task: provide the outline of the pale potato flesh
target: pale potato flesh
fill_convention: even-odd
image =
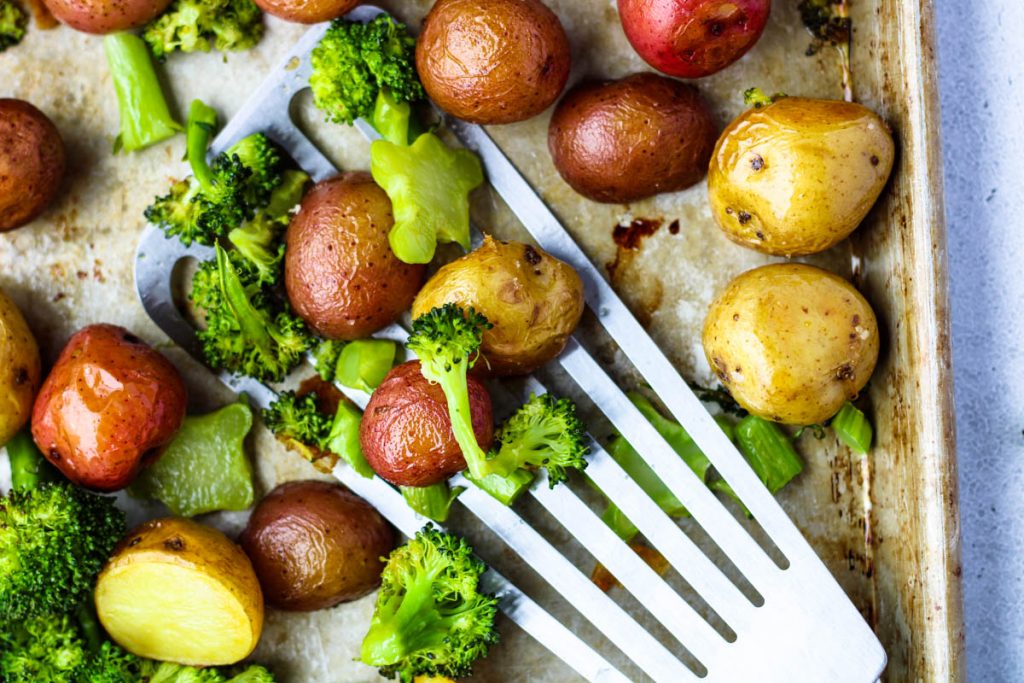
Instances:
[[[26,423],[30,416],[36,391],[39,389],[41,372],[39,351],[36,341],[20,311],[10,299],[0,289],[0,448]]]

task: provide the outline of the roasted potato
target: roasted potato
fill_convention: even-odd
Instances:
[[[582,195],[599,202],[626,203],[662,193],[681,190],[698,182],[705,174],[715,139],[715,127],[708,109],[695,87],[652,73],[639,73],[617,81],[584,83],[571,91],[558,105],[550,122],[548,144],[554,164],[565,181]]]
[[[286,483],[274,489],[257,506],[240,538],[240,543],[252,561],[268,604],[283,610],[308,611],[326,608],[364,596],[378,587],[384,564],[380,558],[387,556],[394,547],[394,534],[390,526],[371,505],[338,484],[315,481]]]
[[[848,236],[861,222],[882,191],[892,169],[895,147],[889,128],[879,116],[861,104],[839,101],[784,97],[770,105],[745,111],[726,128],[715,146],[708,175],[708,188],[713,215],[729,239],[764,253],[790,256],[810,254],[829,248]]]
[[[94,34],[104,34],[136,28],[148,23],[162,13],[172,0],[42,0],[50,12],[60,21],[77,30]]]
[[[423,377],[418,360],[395,366],[370,398],[360,425],[360,444],[369,464],[379,476],[395,485],[406,486],[427,486],[441,482],[466,468],[466,462],[453,433],[445,396],[439,384],[433,384]],[[481,448],[486,451],[492,443],[494,427],[491,400],[483,384],[470,374],[468,381],[471,415],[474,433]]]
[[[50,462],[75,484],[99,491],[114,491],[128,486],[144,466],[158,457],[183,423],[187,405],[186,388],[176,368],[160,354],[124,328],[104,323],[83,328],[71,337],[44,382],[35,402],[32,417],[32,432],[34,441]]]
[[[265,12],[290,22],[306,24],[318,23],[331,20],[349,12],[358,4],[361,0],[305,0],[298,2],[291,0],[254,0],[257,5]]]
[[[516,242],[502,242],[487,236],[479,248],[441,268],[425,285],[413,303],[412,314],[414,319],[446,303],[454,303],[466,308],[471,307],[484,315],[494,327],[484,332],[481,348],[483,357],[475,367],[496,375],[518,375],[530,373],[559,354],[579,322],[584,308],[583,284],[575,269],[539,248]]]
[[[249,655],[258,643],[262,631],[264,608],[260,585],[250,560],[242,550],[219,531],[184,518],[165,518],[150,521],[131,531],[119,545],[98,578],[95,591],[95,605],[100,621],[112,639],[125,649],[142,657],[196,666],[234,664]]]
[[[798,425],[819,424],[835,415],[845,401],[855,398],[870,378],[879,354],[879,332],[875,314],[866,299],[846,280],[824,270],[802,263],[773,264],[752,270],[735,277],[712,304],[703,327],[703,346],[709,365],[738,403],[752,413],[777,422]]]
[[[65,170],[65,147],[59,131],[45,114],[28,102],[15,99],[0,99],[0,232],[17,228],[35,219],[51,204],[61,188]]]
[[[394,322],[411,304],[425,276],[425,266],[404,263],[395,256],[389,245],[388,234],[394,223],[390,199],[367,172],[349,173],[321,182],[305,195],[299,213],[292,219],[286,234],[285,283],[289,300],[296,311],[313,329],[326,338],[350,340],[364,337]]]
[[[41,380],[41,363],[37,343],[23,316],[12,300],[0,289],[0,447],[7,443],[24,425],[31,415],[33,402]]]
[[[421,82],[432,100],[445,111],[461,119],[483,124],[504,124],[528,119],[542,112],[558,98],[565,86],[571,68],[571,52],[567,37],[558,17],[539,0],[438,0],[425,19],[417,44],[416,63]]]

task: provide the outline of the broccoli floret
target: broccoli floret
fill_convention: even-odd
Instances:
[[[86,665],[88,653],[73,618],[66,614],[46,614],[15,621],[5,628],[0,628],[0,679],[8,683],[74,683]]]
[[[407,341],[408,348],[419,357],[423,377],[440,385],[445,395],[454,436],[466,461],[471,475],[479,480],[487,475],[486,455],[478,443],[473,429],[467,381],[467,373],[477,360],[484,330],[492,327],[485,317],[471,308],[466,311],[454,304],[448,303],[439,308],[435,308],[413,321],[412,332]]]
[[[182,128],[171,116],[148,51],[142,39],[130,32],[115,32],[104,37],[104,47],[118,101],[120,117],[120,131],[115,141],[115,151],[122,149],[132,151],[144,148],[162,141],[180,132]]]
[[[328,462],[326,469],[330,469],[340,456],[361,476],[370,478],[374,473],[361,449],[359,438],[361,414],[353,405],[344,400],[339,401],[334,417],[321,412],[315,394],[306,394],[300,397],[293,392],[283,392],[262,415],[265,424],[287,446],[318,466],[326,453]]]
[[[252,377],[262,381],[279,381],[300,362],[302,355],[313,343],[313,338],[301,319],[294,315],[286,303],[275,301],[271,293],[261,286],[258,272],[236,251],[229,252],[216,245],[216,259],[201,264],[193,279],[191,297],[194,303],[205,311],[206,327],[197,333],[207,363],[212,367]]]
[[[262,37],[264,30],[261,11],[252,0],[174,0],[167,10],[155,20],[146,26],[142,35],[156,58],[161,61],[169,54],[175,51],[189,52],[200,51],[206,52],[213,48],[219,51],[237,51],[249,49],[256,45]]]
[[[228,676],[226,683],[275,683],[275,679],[272,673],[264,667],[259,665],[250,665],[248,666],[240,665],[228,670],[225,675]]]
[[[322,340],[317,346],[313,352],[313,357],[316,371],[323,381],[333,381],[337,373],[337,367],[341,354],[347,343],[348,342],[337,340]]]
[[[585,457],[589,451],[586,441],[584,426],[577,416],[575,403],[566,398],[556,399],[550,393],[532,397],[502,425],[497,437],[497,446],[492,450],[491,457],[485,464],[486,471],[505,477],[522,468],[543,468],[547,471],[550,488],[565,480],[569,469],[583,470],[587,464]]]
[[[403,683],[410,683],[417,674],[439,675],[457,678],[469,676],[474,662],[487,654],[488,648],[499,640],[494,625],[497,609],[497,599],[479,591],[479,578],[487,567],[475,557],[464,539],[436,530],[429,524],[411,540],[391,553],[382,575],[382,582],[370,628],[361,645],[361,660],[368,665],[380,667],[381,674],[390,679],[397,674]]]
[[[267,207],[257,213],[253,219],[228,232],[228,239],[241,255],[246,258],[256,270],[262,283],[269,285],[275,285],[279,282],[285,247],[281,237],[291,218],[291,210],[301,202],[309,177],[305,172],[294,170],[285,170],[281,176],[281,183],[271,194]]]
[[[388,94],[396,104],[405,104],[423,99],[425,94],[417,76],[414,60],[415,40],[408,32],[405,25],[395,22],[388,16],[382,15],[365,24],[339,19],[335,20],[311,56],[312,73],[309,81],[316,106],[325,112],[329,120],[350,125],[358,118],[372,119],[378,97],[381,93]]]
[[[0,52],[20,43],[24,36],[27,22],[27,16],[21,7],[12,0],[0,0]]]

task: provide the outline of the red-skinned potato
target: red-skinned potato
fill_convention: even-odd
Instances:
[[[46,115],[30,103],[21,100],[0,98],[0,232],[18,228],[35,219],[51,204],[61,188],[65,170],[65,147],[59,131]]]
[[[445,396],[440,386],[430,382],[422,376],[419,361],[410,361],[394,367],[371,397],[363,416],[360,427],[360,443],[367,460],[377,474],[393,484],[403,486],[427,486],[441,482],[466,468],[466,462],[453,434]],[[491,402],[488,392],[480,381],[470,374],[468,381],[471,416],[475,435],[480,447],[486,451],[492,443],[494,426]]]
[[[698,78],[712,74],[728,66],[740,58],[756,43],[763,31],[769,15],[771,0],[618,0],[619,15],[627,37],[636,51],[648,64],[669,75],[684,78]]]
[[[183,423],[187,404],[186,387],[174,366],[161,355],[124,328],[106,324],[97,324],[82,329],[71,337],[43,384],[33,407],[32,430],[34,441],[50,462],[75,484],[98,491],[114,491],[129,486],[143,466],[157,458]]]
[[[256,4],[265,12],[290,22],[309,24],[324,22],[341,16],[347,13],[359,4],[360,0],[255,0]]]
[[[95,34],[106,34],[119,31],[125,31],[145,25],[162,13],[169,5],[171,0],[44,0],[44,4],[59,21],[79,31]]]

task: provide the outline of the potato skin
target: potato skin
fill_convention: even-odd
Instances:
[[[732,241],[765,253],[790,256],[815,253],[831,247],[849,235],[858,226],[878,198],[891,172],[896,147],[887,125],[876,113],[859,104],[840,101],[785,97],[768,106],[743,113],[728,126],[716,144],[707,177],[713,217]]]
[[[106,324],[96,324],[82,329],[71,337],[44,382],[35,402],[32,417],[32,432],[34,441],[50,462],[75,484],[98,491],[115,491],[128,486],[144,466],[158,457],[182,424],[187,406],[186,388],[176,368],[160,354],[123,328]]]
[[[711,368],[740,405],[752,413],[777,422],[798,425],[819,424],[837,413],[845,401],[855,398],[871,376],[879,354],[879,332],[876,317],[869,303],[848,281],[825,270],[803,264],[787,263],[764,266],[742,274],[733,280],[711,305],[703,329],[703,346]]]
[[[37,343],[23,316],[12,300],[0,289],[0,447],[7,443],[24,425],[31,415],[33,402],[41,380],[41,363]]]
[[[298,2],[294,0],[254,0],[259,7],[265,12],[290,22],[310,24],[331,20],[349,12],[359,4],[360,0],[302,0]]]
[[[695,87],[651,73],[638,73],[616,81],[584,83],[574,89],[559,103],[550,122],[548,144],[554,164],[564,180],[580,194],[596,201],[608,203],[627,203],[665,192],[678,191],[697,183],[705,174],[715,141],[715,128],[710,112]]]
[[[294,611],[311,611],[326,608],[364,596],[378,587],[384,563],[380,560],[394,548],[394,533],[390,526],[372,506],[340,485],[317,481],[287,482],[274,489],[258,504],[239,540],[252,561],[268,603],[280,609]]]
[[[118,31],[123,31],[143,26],[161,14],[169,5],[171,0],[43,0],[46,6],[59,21],[79,31],[95,34],[106,34]]]
[[[539,248],[517,242],[503,242],[487,236],[479,248],[444,266],[430,279],[417,296],[412,308],[413,319],[447,303],[454,303],[466,308],[472,307],[487,318],[494,327],[484,332],[481,349],[483,355],[474,368],[498,376],[520,375],[532,372],[558,355],[579,323],[584,307],[583,282],[573,268]]]
[[[461,119],[482,124],[504,124],[528,119],[542,112],[558,98],[567,83],[571,65],[571,52],[567,36],[557,16],[539,0],[438,0],[425,19],[417,45],[416,56],[417,70],[427,94],[443,110]]]
[[[0,98],[0,233],[23,226],[38,217],[53,201],[61,188],[66,166],[64,143],[58,130],[46,115],[30,103],[21,100]]]
[[[410,361],[394,367],[371,397],[360,424],[360,443],[367,460],[377,474],[393,484],[403,486],[427,486],[441,482],[466,468],[466,462],[453,434],[445,396],[440,386],[429,382],[421,373],[419,361]],[[481,448],[486,451],[492,443],[494,427],[491,400],[483,384],[470,374],[468,381],[471,414],[474,433]]]
[[[286,234],[285,283],[289,299],[296,312],[319,334],[330,339],[352,340],[364,337],[396,321],[411,304],[425,276],[426,266],[402,263],[393,253],[388,242],[388,233],[393,225],[392,207],[387,194],[364,172],[346,174],[319,183],[304,197],[299,213],[292,219]]]

